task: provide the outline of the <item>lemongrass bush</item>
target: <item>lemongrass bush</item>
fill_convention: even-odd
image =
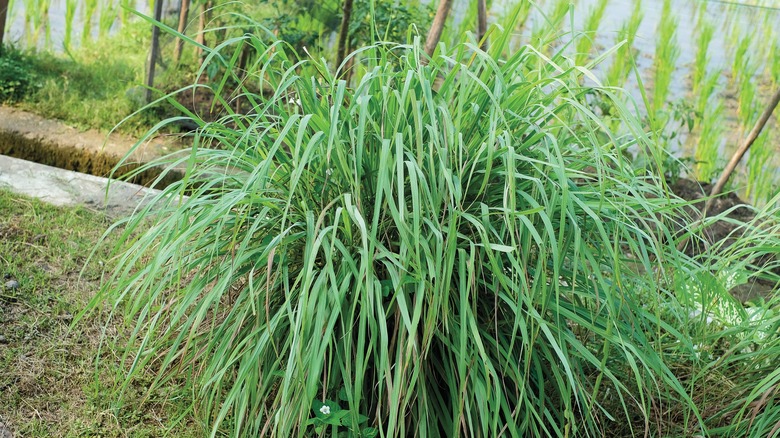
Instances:
[[[182,378],[193,392],[192,407],[212,436],[517,436],[622,436],[671,430],[688,435],[707,430],[689,382],[678,379],[669,363],[683,363],[687,373],[696,354],[689,330],[691,298],[679,280],[695,285],[701,265],[676,250],[679,221],[685,222],[684,203],[670,194],[651,168],[635,169],[626,157],[628,150],[657,151],[638,120],[612,88],[581,86],[584,71],[558,53],[549,58],[530,45],[509,53],[510,34],[523,7],[519,5],[495,31],[487,54],[468,39],[452,47],[441,45],[430,59],[422,52],[417,38],[410,44],[377,43],[353,53],[353,83],[342,81],[343,70],[312,57],[299,55],[264,31],[230,39],[208,53],[202,72],[213,65],[225,74],[212,88],[225,117],[210,123],[187,111],[155,128],[187,118],[199,126],[190,149],[153,163],[186,168],[183,179],[166,188],[135,214],[114,227],[132,245],[118,254],[116,268],[91,306],[108,301],[126,323],[131,340],[124,348],[128,383],[149,367],[160,372],[152,386]],[[586,97],[596,93],[611,100],[627,134],[616,135],[590,110]],[[233,113],[226,86],[253,106],[248,114]],[[247,44],[255,51],[255,62],[239,73],[235,63]],[[685,424],[668,426],[670,412]]]

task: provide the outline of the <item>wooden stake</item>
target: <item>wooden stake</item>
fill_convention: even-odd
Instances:
[[[353,0],[344,0],[343,12],[339,35],[337,54],[336,68],[338,68],[343,62],[346,56],[349,25],[353,6]]]
[[[435,49],[440,40],[452,3],[452,0],[441,0],[438,7],[425,42],[424,49],[428,56],[432,56]]]
[[[719,195],[739,162],[759,135],[776,107],[780,101],[780,87],[772,97],[768,105],[742,145],[735,152],[730,161],[724,170],[713,188],[702,212],[702,217],[706,217],[706,214],[714,202],[715,197]]]
[[[180,0],[180,14],[178,26],[178,31],[180,34],[184,34],[186,27],[188,19],[188,15],[190,6],[190,0]],[[180,60],[184,42],[184,39],[178,38],[175,45],[174,50],[173,56],[175,64],[178,64]]]
[[[149,62],[146,80],[146,86],[147,86],[145,99],[148,104],[152,99],[152,90],[154,83],[155,68],[159,52],[159,36],[160,28],[155,24],[152,29],[151,54],[150,52]],[[154,9],[154,20],[161,23],[163,0],[155,0]]]

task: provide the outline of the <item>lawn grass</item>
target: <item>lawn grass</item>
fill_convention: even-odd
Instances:
[[[150,437],[163,435],[170,427],[177,405],[155,402],[163,393],[152,394],[143,407],[139,407],[141,397],[146,395],[142,384],[128,389],[132,409],[122,410],[112,401],[116,384],[122,377],[117,370],[122,369],[107,348],[100,352],[99,343],[104,327],[111,339],[120,339],[116,325],[105,325],[106,312],[99,312],[71,329],[71,321],[92,297],[99,286],[104,268],[111,264],[107,257],[107,247],[116,241],[111,237],[98,247],[92,260],[85,268],[85,262],[109,224],[108,219],[97,213],[81,208],[58,208],[33,199],[0,190],[0,271],[4,277],[2,285],[15,278],[20,285],[16,290],[0,286],[0,420],[19,437],[118,436]],[[197,436],[191,421],[170,430],[169,436]],[[109,363],[96,368],[94,360],[99,354]],[[164,390],[164,397],[177,396],[169,389]]]

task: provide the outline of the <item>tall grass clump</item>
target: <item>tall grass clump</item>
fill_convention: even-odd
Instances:
[[[608,0],[600,0],[592,6],[585,21],[581,36],[577,42],[576,49],[575,62],[579,65],[584,65],[588,58],[596,37],[597,32],[607,6]]]
[[[664,0],[661,19],[659,24],[658,35],[654,60],[653,95],[650,111],[655,117],[659,117],[661,111],[666,105],[666,99],[668,95],[672,77],[676,67],[676,63],[680,53],[680,49],[676,39],[677,35],[678,20],[673,13],[671,6],[671,0]]]
[[[440,48],[428,60],[418,44],[377,43],[360,50],[353,83],[346,83],[326,63],[300,56],[265,33],[230,39],[207,55],[204,72],[212,62],[223,69],[223,80],[254,108],[248,114],[235,114],[224,88],[212,89],[226,116],[210,124],[188,112],[157,127],[187,118],[198,125],[191,148],[154,164],[186,167],[185,176],[113,229],[132,242],[92,306],[108,300],[126,323],[131,340],[124,351],[129,383],[143,370],[160,370],[156,384],[182,378],[192,390],[194,406],[212,436],[433,436],[601,436],[609,430],[623,437],[664,428],[670,412],[680,413],[695,433],[701,418],[684,385],[673,375],[656,346],[677,341],[679,333],[661,319],[661,311],[684,315],[672,287],[674,275],[686,275],[686,260],[676,249],[670,221],[682,213],[680,201],[666,193],[660,178],[634,169],[625,154],[628,148],[653,149],[639,122],[611,90],[582,86],[582,72],[558,53],[548,58],[529,45],[507,54],[512,32],[496,30],[487,54],[469,42]],[[586,97],[595,91],[612,100],[628,136],[615,136],[589,108]],[[246,44],[256,52],[255,63],[237,72],[236,61]],[[500,29],[514,29],[519,6]]]

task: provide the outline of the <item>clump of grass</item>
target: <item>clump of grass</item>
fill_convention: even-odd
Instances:
[[[747,132],[751,129],[754,123],[758,119],[760,110],[759,103],[756,99],[756,94],[757,88],[751,71],[756,67],[746,66],[740,84],[738,92],[738,106],[737,111],[738,117],[742,131]]]
[[[130,250],[119,255],[117,268],[101,292],[130,323],[129,381],[151,364],[163,370],[151,388],[182,374],[187,377],[198,410],[211,432],[239,436],[306,436],[315,433],[381,434],[388,437],[420,435],[527,436],[601,435],[608,430],[631,434],[658,425],[655,408],[664,413],[673,400],[698,431],[701,417],[687,390],[658,354],[659,345],[678,339],[657,310],[685,315],[672,287],[674,275],[686,276],[690,263],[675,248],[669,213],[684,214],[680,200],[667,195],[657,176],[637,173],[623,154],[630,147],[653,149],[640,124],[611,90],[581,86],[581,71],[567,66],[559,53],[548,59],[530,45],[504,57],[512,33],[497,33],[487,54],[464,42],[423,64],[419,45],[376,44],[365,48],[351,87],[320,61],[299,57],[286,46],[249,34],[227,41],[218,52],[210,52],[208,62],[227,62],[224,79],[273,91],[262,97],[243,87],[236,92],[253,103],[254,114],[234,114],[225,103],[226,118],[210,124],[188,113],[199,126],[191,151],[164,160],[189,164],[185,179],[169,187],[144,211],[122,223],[126,233],[142,232]],[[592,91],[612,100],[629,136],[614,136],[588,108],[585,98]],[[258,49],[258,60],[244,72],[235,71],[234,59],[246,43]],[[502,29],[514,29],[519,6]]]
[[[653,97],[649,111],[654,114],[655,118],[660,119],[661,111],[665,107],[671,81],[680,53],[680,49],[676,40],[677,34],[678,21],[671,8],[671,0],[664,0],[661,19],[659,24],[654,65]]]
[[[586,19],[582,33],[577,43],[576,48],[575,62],[579,65],[584,65],[588,58],[592,47],[601,21],[607,6],[608,0],[600,0],[592,6]]]
[[[625,43],[618,48],[613,61],[606,73],[606,83],[610,85],[619,87],[623,85],[629,74],[634,63],[632,60],[635,55],[634,43],[638,29],[643,19],[642,4],[641,0],[636,0],[630,18],[621,27],[618,33],[617,40],[620,42],[625,41]]]
[[[41,38],[41,32],[43,32],[45,38],[44,43],[47,47],[50,43],[50,29],[48,25],[48,14],[51,0],[25,0],[25,33],[27,37],[27,47],[37,47]]]

